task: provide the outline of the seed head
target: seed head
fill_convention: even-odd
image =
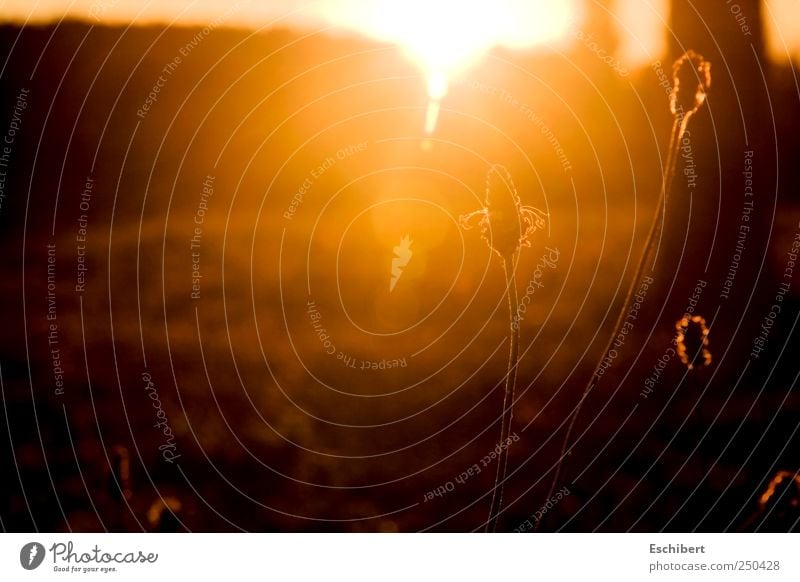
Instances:
[[[712,358],[711,353],[708,348],[709,344],[708,336],[709,330],[703,317],[686,315],[676,323],[677,335],[676,341],[678,354],[682,362],[690,370],[697,366],[705,366],[710,365]]]
[[[673,115],[683,115],[687,117],[697,111],[705,101],[707,89],[711,86],[711,76],[710,72],[711,64],[700,55],[690,49],[673,64],[673,86],[670,96],[670,107]]]
[[[522,205],[510,175],[504,166],[494,164],[487,173],[485,207],[471,213],[459,217],[462,228],[471,229],[475,222],[480,226],[482,235],[488,246],[502,258],[510,258],[521,246],[530,246],[529,238],[536,230],[544,228],[548,214],[535,208]]]

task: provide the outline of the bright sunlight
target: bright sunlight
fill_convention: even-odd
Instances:
[[[215,21],[231,26],[318,24],[355,32],[380,41],[397,45],[421,70],[426,78],[429,101],[425,119],[425,128],[428,135],[435,130],[441,102],[454,78],[479,61],[493,48],[526,49],[559,42],[567,38],[569,30],[581,21],[580,0],[560,0],[556,2],[541,0],[355,0],[321,0],[306,2],[282,0],[267,4],[243,1],[224,6],[209,0],[184,0],[167,3],[142,3],[131,0],[74,0],[66,14],[105,24],[132,22],[143,24],[158,22],[187,25],[200,22]],[[28,22],[62,18],[65,13],[60,1],[44,0],[33,5],[27,0],[11,0],[4,5],[0,21]]]
[[[405,2],[352,0],[346,1],[339,0],[323,3],[325,18],[344,27],[353,28],[378,40],[396,44],[422,69],[428,80],[429,103],[425,123],[426,133],[432,133],[435,129],[440,104],[452,79],[477,62],[495,45],[513,49],[525,49],[560,40],[565,36],[570,22],[576,18],[576,7],[574,1],[550,2],[538,0],[481,0],[470,2],[455,0],[409,0]]]

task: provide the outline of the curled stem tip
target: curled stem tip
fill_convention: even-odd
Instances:
[[[706,98],[706,93],[711,84],[711,64],[700,55],[690,50],[673,63],[673,86],[670,95],[670,108],[673,115],[687,118],[699,110]]]

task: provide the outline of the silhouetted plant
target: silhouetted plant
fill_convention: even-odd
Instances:
[[[604,358],[610,350],[630,304],[645,267],[653,251],[655,242],[659,237],[662,228],[669,194],[671,189],[682,140],[690,118],[698,111],[705,101],[707,88],[711,85],[710,63],[690,49],[673,64],[673,84],[669,99],[673,121],[662,182],[653,217],[643,250],[608,341],[600,357],[575,409],[572,413],[550,486],[546,498],[550,498],[557,487],[565,460],[572,450],[571,437],[582,406],[588,395],[600,381],[598,370]],[[536,523],[536,530],[540,527],[543,520]]]
[[[495,531],[499,513],[502,507],[503,487],[507,470],[508,446],[503,446],[510,434],[518,361],[519,327],[516,323],[518,304],[515,279],[515,257],[521,247],[530,246],[529,238],[536,230],[544,228],[547,214],[535,208],[522,205],[510,175],[504,166],[493,165],[487,175],[485,207],[460,217],[460,223],[463,228],[470,229],[476,223],[480,226],[482,235],[489,247],[501,260],[504,271],[509,312],[509,352],[508,367],[505,379],[504,399],[501,417],[500,452],[498,456],[496,473],[486,531]]]

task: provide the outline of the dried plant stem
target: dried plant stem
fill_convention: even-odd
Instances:
[[[501,430],[496,474],[490,507],[489,518],[486,527],[486,532],[494,532],[502,505],[504,483],[507,471],[508,451],[509,447],[508,443],[513,415],[513,407],[518,364],[519,327],[516,319],[518,304],[513,261],[511,257],[503,257],[503,266],[506,282],[506,293],[509,309],[509,334],[510,342],[508,366],[505,382],[504,396],[501,421]]]
[[[672,186],[677,160],[679,156],[681,140],[685,131],[689,116],[677,114],[674,118],[663,177],[660,191],[653,218],[642,253],[628,289],[625,300],[621,307],[608,341],[600,355],[600,359],[595,365],[593,373],[582,394],[581,398],[571,416],[556,466],[552,481],[545,500],[549,500],[556,489],[565,463],[565,459],[569,456],[574,445],[571,441],[574,428],[582,406],[589,393],[594,389],[600,379],[596,372],[606,355],[611,349],[618,330],[625,319],[627,310],[649,258],[653,251],[654,243],[658,240],[663,224],[668,196]],[[534,531],[538,531],[544,519],[541,519],[535,523]]]

